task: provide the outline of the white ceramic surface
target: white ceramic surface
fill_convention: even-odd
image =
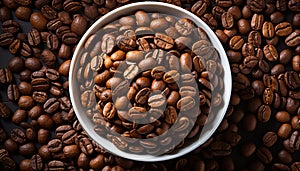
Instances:
[[[168,160],[187,154],[207,141],[215,131],[221,122],[226,112],[229,102],[231,94],[232,84],[231,71],[227,57],[222,45],[214,33],[199,17],[182,8],[170,4],[158,2],[137,2],[139,3],[134,3],[120,7],[110,12],[95,22],[87,31],[83,36],[78,44],[72,59],[69,76],[69,91],[72,104],[77,117],[85,131],[89,134],[89,136],[106,149],[112,153],[122,157],[134,160],[149,162]],[[89,36],[105,25],[125,15],[131,15],[138,10],[143,10],[147,12],[159,12],[176,16],[180,18],[188,18],[195,22],[200,27],[204,29],[214,46],[219,52],[224,71],[224,77],[223,77],[225,89],[223,96],[224,105],[213,119],[211,123],[205,126],[201,134],[199,139],[190,143],[186,146],[176,151],[176,153],[166,154],[158,156],[133,154],[122,151],[117,148],[108,140],[98,135],[93,128],[94,125],[86,115],[83,108],[81,108],[80,99],[80,93],[76,84],[76,72],[78,68],[75,64],[79,62],[80,58],[79,52],[84,45],[84,43]]]

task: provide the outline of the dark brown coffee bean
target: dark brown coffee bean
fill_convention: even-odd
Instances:
[[[231,6],[232,5],[232,1],[230,0],[218,0],[216,1],[216,5],[217,5],[221,7],[225,7],[226,8]]]
[[[0,8],[0,20],[1,22],[12,19],[11,12],[10,14],[9,8],[8,8],[5,6],[4,6]]]
[[[81,3],[76,1],[70,0],[68,0],[63,3],[63,7],[64,11],[72,13],[77,11],[81,9]]]
[[[47,65],[45,66],[52,67],[55,65],[56,61],[56,57],[50,50],[46,49],[42,51],[41,55],[43,62]]]
[[[48,115],[44,114],[42,114],[37,120],[37,121],[39,125],[40,126],[45,129],[51,129],[53,126],[53,121]]]
[[[37,171],[41,171],[43,169],[44,165],[42,157],[40,155],[36,154],[37,155],[33,155],[31,159],[31,165],[33,170]]]
[[[230,48],[234,50],[238,50],[243,46],[244,42],[243,38],[240,36],[235,36],[231,38],[229,42],[229,44]]]
[[[47,37],[47,47],[51,50],[57,50],[59,46],[59,42],[58,37],[54,34],[49,34]]]
[[[263,139],[262,138],[263,143],[266,147],[270,147],[274,145],[275,144],[277,140],[277,136],[276,133],[272,132],[266,132],[268,133],[264,134]]]
[[[282,22],[278,24],[277,24],[275,28],[275,32],[277,36],[288,36],[291,32],[292,34],[292,27],[290,23],[288,22]]]
[[[87,28],[87,26],[88,24],[86,19],[82,16],[78,14],[75,14],[71,25],[71,31],[77,34],[78,35],[83,35]]]
[[[48,167],[49,171],[55,171],[53,170],[58,171],[64,171],[65,169],[64,163],[61,161],[57,160],[53,160],[48,163]]]
[[[65,32],[62,36],[62,42],[68,45],[72,45],[76,44],[79,40],[78,35],[75,33],[71,32],[70,33],[68,29],[67,32]]]
[[[19,107],[23,109],[29,109],[33,107],[34,106],[34,102],[31,96],[22,96],[19,98],[18,105]]]
[[[256,153],[258,158],[264,163],[266,164],[270,163],[273,159],[272,153],[269,151],[270,150],[264,147],[262,147],[258,149]]]
[[[261,35],[258,31],[251,31],[248,36],[248,42],[254,46],[255,47],[260,47],[262,42]]]
[[[292,162],[293,160],[291,153],[289,153],[289,152],[285,150],[281,150],[278,154],[278,157],[280,161],[286,164],[288,164]]]
[[[288,112],[284,111],[278,111],[275,115],[276,120],[279,122],[286,123],[290,121],[290,114]]]
[[[35,29],[33,29],[27,34],[28,36],[28,41],[31,46],[36,46],[40,44],[41,42],[41,37],[39,31]]]
[[[233,27],[234,23],[234,19],[232,15],[230,15],[232,14],[228,12],[224,12],[221,17],[223,27],[226,29],[229,29]]]
[[[56,153],[60,151],[61,149],[62,151],[62,144],[61,140],[57,139],[51,139],[53,140],[49,141],[47,146],[49,151],[52,153]]]
[[[12,101],[16,101],[18,100],[20,96],[18,88],[15,84],[10,84],[7,89],[7,95],[9,100]]]
[[[288,2],[288,6],[291,11],[295,12],[299,12],[300,10],[299,5],[299,1],[295,0],[292,0]]]
[[[214,18],[219,19],[221,18],[221,15],[226,11],[224,9],[219,6],[214,6],[212,10],[212,14]]]
[[[299,37],[300,33],[300,30],[295,30],[295,31],[288,35],[288,37],[286,37],[285,42],[286,45],[290,47],[294,47],[300,44],[299,42],[300,36]]]
[[[17,8],[15,12],[15,15],[18,19],[26,21],[29,21],[32,10],[30,9],[32,8],[21,6]]]
[[[39,103],[44,103],[48,98],[48,96],[46,92],[42,92],[34,91],[32,96],[34,101],[38,102]]]
[[[60,104],[60,103],[57,98],[51,98],[47,100],[43,106],[44,111],[48,113],[53,113],[59,108]]]
[[[17,39],[13,40],[13,41],[9,46],[9,51],[13,54],[15,54],[20,50],[21,46],[21,41],[18,39]]]
[[[24,132],[20,129],[16,128],[15,128],[10,132],[10,136],[12,140],[19,144],[22,144],[26,142],[26,136]]]
[[[17,34],[15,33],[19,32],[20,28],[20,26],[16,21],[12,20],[8,20],[2,23],[2,29],[4,33],[8,33]]]
[[[41,31],[47,28],[46,26],[48,21],[47,20],[42,14],[41,12],[33,12],[30,17],[30,22],[34,28],[35,28],[40,31]]]
[[[56,18],[57,17],[57,13],[55,9],[54,9],[50,6],[48,5],[46,5],[42,7],[41,10],[42,13],[44,17],[48,19],[48,20],[52,20]]]
[[[0,112],[0,116],[3,118],[7,118],[11,116],[11,113],[9,108],[5,103],[1,102],[0,103],[0,108],[1,108]]]
[[[215,141],[210,144],[210,148],[212,149],[212,152],[214,156],[225,156],[231,153],[231,146],[225,142],[219,141]]]
[[[289,137],[291,133],[292,129],[290,124],[282,124],[278,130],[278,133],[277,133],[279,137],[284,139]]]
[[[250,2],[251,1],[247,2],[247,4],[251,10],[252,11],[256,13],[258,13],[262,11],[265,7],[266,6],[266,2],[262,1],[252,1]]]
[[[36,78],[31,81],[32,89],[36,91],[44,91],[48,90],[49,86],[49,80],[45,78]]]
[[[0,35],[0,46],[4,47],[9,46],[12,42],[13,44],[14,37],[12,33],[3,33],[1,34]]]
[[[266,105],[263,105],[259,107],[258,111],[257,115],[258,113],[258,120],[262,122],[268,122],[270,118],[271,114],[271,110],[270,106]]]
[[[291,72],[286,72],[284,75],[284,79],[286,84],[289,88],[293,90],[293,89],[297,89],[299,87],[300,79],[299,75],[297,75],[297,73],[293,71],[289,71]]]
[[[44,129],[39,129],[37,135],[37,139],[39,143],[43,144],[47,144],[50,138],[50,132],[48,130]]]
[[[278,58],[278,54],[276,48],[272,45],[269,44],[269,45],[264,46],[264,49],[263,49],[265,57],[270,61],[276,61]]]
[[[191,11],[196,14],[196,15],[200,17],[201,16],[205,13],[208,6],[209,5],[205,2],[207,1],[201,0],[199,1],[198,1],[192,6]]]
[[[27,156],[32,156],[35,152],[35,147],[33,143],[28,143],[24,144],[20,146],[19,147],[19,152],[21,155],[26,157]]]
[[[256,149],[256,145],[253,143],[248,141],[243,144],[242,145],[240,149],[240,153],[245,157],[249,157],[253,155],[254,154]]]

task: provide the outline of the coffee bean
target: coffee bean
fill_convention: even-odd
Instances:
[[[12,18],[11,14],[9,10],[6,6],[4,6],[0,8],[0,21],[2,22],[8,20],[10,20]]]
[[[224,12],[221,17],[222,24],[225,29],[229,29],[233,27],[234,23],[234,19],[232,15],[230,15],[232,14],[228,12]]]
[[[278,130],[278,136],[281,138],[288,138],[290,136],[292,129],[290,124],[282,124]]]
[[[147,13],[143,11],[137,11],[135,14],[136,22],[138,26],[148,26],[150,22],[150,19]]]
[[[43,62],[47,65],[45,66],[52,67],[55,65],[56,61],[56,57],[53,53],[53,52],[47,49],[46,49],[42,51],[41,55]]]
[[[19,24],[15,21],[13,20],[6,20],[8,21],[4,21],[2,24],[2,29],[4,33],[10,33],[15,34],[19,32],[20,28]]]
[[[53,160],[49,162],[48,165],[48,169],[50,170],[54,170],[61,171],[65,170],[65,167],[63,162],[58,160]]]
[[[229,44],[230,48],[234,50],[238,50],[243,46],[244,42],[243,38],[240,36],[235,36],[231,38],[229,42]]]
[[[16,128],[14,128],[10,133],[10,138],[14,141],[19,144],[24,144],[26,141],[26,136],[24,132],[20,129]]]
[[[272,146],[276,143],[277,139],[277,137],[276,133],[272,132],[269,132],[265,133],[262,140],[264,145],[267,147],[271,147]]]
[[[219,141],[215,141],[210,144],[210,148],[212,149],[212,152],[214,156],[225,156],[231,153],[231,146],[225,142]]]
[[[34,28],[40,31],[41,31],[47,28],[46,26],[48,21],[47,20],[42,14],[41,12],[33,12],[30,17],[30,22]]]
[[[300,30],[295,30],[295,31],[288,35],[288,37],[286,37],[285,42],[286,45],[290,47],[294,47],[298,45],[299,45],[299,41],[300,35],[299,37],[300,31]]]
[[[5,47],[11,45],[12,42],[13,44],[14,37],[12,33],[3,33],[1,34],[0,35],[0,46]]]
[[[255,47],[260,47],[262,42],[261,34],[257,31],[251,31],[248,36],[248,42],[254,46]]]
[[[258,110],[258,120],[262,122],[268,122],[270,118],[271,114],[271,110],[270,106],[266,105],[261,105]]]
[[[201,16],[205,13],[208,6],[209,5],[205,2],[207,1],[202,0],[200,1],[198,1],[192,6],[191,11],[196,14],[196,15],[200,17]]]
[[[249,157],[253,155],[256,149],[256,145],[253,143],[248,141],[243,144],[242,145],[240,149],[240,153],[245,157]]]
[[[265,57],[270,61],[276,61],[278,58],[278,54],[276,48],[272,45],[268,45],[264,46],[264,49],[263,49]]]
[[[68,31],[70,30],[66,30],[65,33],[62,34],[62,42],[68,45],[72,45],[76,44],[79,40],[78,35],[76,33],[70,32]],[[58,29],[57,30],[58,32]]]
[[[48,115],[42,114],[37,120],[38,123],[42,128],[47,129],[51,129],[53,126],[53,121]]]
[[[39,171],[42,170],[44,166],[42,157],[40,155],[36,154],[37,155],[33,155],[31,159],[31,161],[32,169],[35,170]]]
[[[71,25],[71,31],[77,34],[78,35],[84,35],[82,34],[86,31],[87,27],[87,23],[88,24],[86,19],[82,16],[77,14],[73,16],[75,17],[74,18]]]
[[[179,19],[175,24],[175,27],[178,32],[179,33],[184,36],[190,35],[195,27],[194,26],[192,21],[186,18],[181,18],[183,19]]]
[[[258,149],[256,153],[258,158],[264,163],[266,164],[270,163],[273,159],[272,153],[269,151],[270,150],[264,147],[262,147]]]
[[[291,163],[293,159],[291,154],[287,151],[285,150],[281,150],[278,154],[278,159],[279,157],[280,161],[286,164],[287,164]]]
[[[288,22],[284,22],[277,24],[275,28],[275,31],[276,35],[281,36],[288,36],[291,32],[292,34],[292,28],[290,23]]]
[[[251,10],[252,11],[257,13],[262,11],[265,7],[266,6],[266,2],[258,1],[252,1],[246,4],[250,5],[249,6],[249,7]]]
[[[221,7],[226,7],[224,8],[229,7],[232,5],[232,1],[230,0],[217,0],[216,3],[217,5]]]

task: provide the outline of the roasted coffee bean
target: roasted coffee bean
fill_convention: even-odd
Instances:
[[[2,22],[8,20],[10,20],[12,18],[11,13],[9,10],[10,9],[5,6],[4,6],[0,8],[0,21]]]
[[[62,42],[68,45],[72,45],[76,44],[79,40],[79,39],[76,33],[71,32],[67,32],[63,34],[62,37]]]
[[[264,147],[262,147],[258,149],[256,153],[258,158],[264,163],[266,164],[270,163],[273,159],[272,153],[269,151],[270,150]]]
[[[268,133],[264,134],[263,139],[262,138],[263,143],[266,147],[270,147],[274,145],[275,144],[277,140],[277,136],[276,133],[272,132],[266,132]]]
[[[232,5],[232,1],[230,0],[217,0],[216,3],[218,6],[226,8],[231,6]]]
[[[33,107],[34,106],[34,102],[31,96],[20,96],[18,103],[18,106],[23,109],[29,109]]]
[[[43,5],[45,6],[41,7],[41,11],[44,17],[48,19],[49,20],[55,19],[57,17],[57,13],[55,9],[54,10],[51,6],[47,5]]]
[[[31,165],[33,170],[35,170],[39,171],[43,169],[44,165],[42,157],[40,155],[36,154],[37,155],[33,155],[31,159]]]
[[[196,15],[200,17],[201,16],[205,13],[208,6],[209,5],[205,2],[207,1],[201,0],[199,1],[198,1],[192,6],[191,11],[196,14]]]
[[[262,122],[268,122],[270,118],[271,114],[271,110],[270,106],[266,105],[263,105],[259,107],[258,112],[258,120]]]
[[[8,21],[4,21],[2,24],[2,29],[4,33],[8,33],[17,34],[15,33],[19,32],[20,28],[19,24],[15,21],[13,20],[6,20]]]
[[[76,1],[70,0],[68,0],[63,3],[63,7],[64,11],[72,13],[77,11],[81,9],[81,3]]]
[[[58,160],[53,160],[48,163],[48,167],[49,171],[55,171],[53,170],[57,171],[61,171],[65,170],[65,166],[63,162]]]
[[[46,26],[48,21],[47,20],[42,14],[41,12],[33,12],[30,17],[30,22],[32,26],[36,29],[40,31],[44,30],[48,27]]]
[[[47,49],[46,49],[44,50],[43,50],[41,54],[42,60],[46,65],[46,66],[50,67],[50,68],[54,66],[56,62],[56,57],[53,52]]]
[[[229,29],[233,27],[234,23],[234,19],[231,13],[227,12],[224,12],[221,17],[222,25],[225,29]]]
[[[231,146],[225,142],[219,141],[215,141],[211,143],[210,147],[214,156],[225,156],[231,153]]]
[[[295,30],[295,31],[288,35],[288,37],[286,37],[285,42],[286,45],[290,47],[294,47],[300,44],[299,42],[300,36],[299,37],[300,33],[300,30]]]
[[[292,27],[290,23],[288,22],[283,22],[278,24],[277,24],[275,28],[275,32],[277,36],[288,36],[291,32],[292,34]]]
[[[47,37],[47,41],[46,39],[47,43],[47,47],[51,50],[57,50],[59,46],[59,42],[58,37],[54,34],[49,34]]]
[[[53,113],[59,108],[60,104],[60,103],[57,98],[50,98],[44,103],[43,108],[43,110],[48,113]]]
[[[53,121],[48,115],[44,114],[42,114],[37,120],[37,121],[40,127],[41,126],[43,128],[47,129],[51,129],[53,126]]]
[[[238,50],[243,46],[244,42],[243,38],[240,36],[235,36],[231,38],[229,42],[229,44],[230,48],[234,50]]]
[[[291,133],[292,129],[290,124],[282,124],[278,130],[278,133],[277,133],[279,137],[284,139],[289,137]]]
[[[276,61],[278,58],[278,54],[276,48],[272,45],[269,44],[269,45],[264,46],[263,50],[264,52],[265,57],[270,61]]]
[[[2,118],[6,118],[10,117],[11,113],[9,108],[5,103],[1,102],[0,101],[0,106],[1,110],[0,111],[0,115]]]
[[[14,141],[19,144],[22,144],[26,142],[26,136],[24,132],[20,129],[16,128],[14,128],[10,133],[10,138]]]
[[[295,12],[299,12],[300,11],[299,6],[299,2],[297,0],[293,0],[288,2],[288,7],[291,11]]]
[[[243,144],[242,145],[240,149],[240,153],[245,157],[249,157],[253,155],[256,149],[256,147],[254,143],[250,142],[246,142]]]
[[[12,42],[13,44],[14,37],[12,33],[3,33],[1,34],[0,35],[0,46],[5,47],[11,45]]]
[[[252,1],[247,3],[249,6],[250,10],[257,13],[262,11],[265,7],[266,6],[266,2],[258,1]]]
[[[62,151],[62,144],[61,140],[57,139],[51,139],[53,140],[49,141],[47,146],[49,151],[52,153],[56,153],[60,151],[61,149]]]
[[[85,32],[87,28],[87,24],[88,24],[86,19],[83,16],[76,14],[75,13],[74,18],[71,25],[71,31],[77,34],[78,35],[83,35],[84,31]]]

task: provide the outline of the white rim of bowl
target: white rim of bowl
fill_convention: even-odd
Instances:
[[[180,7],[171,4],[160,2],[137,2],[131,4],[125,5],[111,11],[97,20],[85,33],[80,40],[74,53],[71,62],[69,73],[69,89],[70,99],[72,103],[74,111],[77,117],[83,128],[88,134],[92,139],[98,143],[97,139],[100,137],[96,132],[91,132],[88,128],[84,123],[83,119],[79,111],[75,105],[76,104],[74,99],[79,97],[74,97],[73,91],[78,88],[73,86],[73,80],[76,74],[74,70],[75,70],[76,62],[79,57],[80,48],[82,48],[85,42],[90,35],[97,26],[107,18],[112,16],[117,13],[125,9],[140,6],[147,6],[152,5],[152,6],[172,8],[183,13],[188,14],[189,18],[200,23],[201,27],[207,34],[209,38],[215,47],[218,51],[220,55],[222,65],[224,69],[224,78],[230,81],[225,83],[225,79],[224,80],[224,93],[223,95],[224,105],[218,113],[218,117],[213,127],[205,137],[194,142],[177,153],[173,154],[165,154],[158,156],[133,154],[129,153],[119,150],[119,151],[125,155],[121,155],[111,150],[112,149],[105,148],[105,144],[99,144],[111,153],[116,155],[122,157],[133,160],[146,162],[150,162],[163,161],[173,159],[184,155],[194,150],[198,147],[206,142],[212,135],[216,130],[222,121],[226,113],[229,103],[231,95],[232,85],[232,79],[230,67],[227,57],[226,53],[221,43],[215,34],[206,23],[197,16],[190,12]]]

